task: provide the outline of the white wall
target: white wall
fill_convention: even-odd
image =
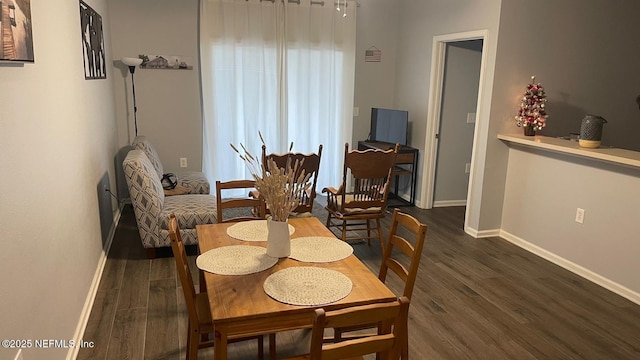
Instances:
[[[624,167],[547,152],[518,147],[509,150],[508,166],[502,222],[503,237],[513,241],[526,242],[525,246],[542,254],[551,253],[551,259],[628,297],[640,300],[640,263],[637,258],[640,253],[639,234],[637,224],[640,211],[640,169],[629,169]],[[586,209],[583,224],[575,223],[576,208]],[[600,276],[611,282],[601,281]]]
[[[202,120],[200,108],[200,89],[198,59],[198,0],[183,0],[179,1],[161,0],[108,0],[111,23],[111,43],[113,50],[111,71],[114,75],[117,122],[119,135],[118,140],[120,148],[133,142],[134,133],[131,79],[127,69],[118,60],[123,57],[136,57],[140,54],[165,55],[177,55],[191,57],[194,61],[194,70],[167,70],[137,69],[134,74],[135,80],[138,126],[138,134],[146,136],[157,150],[165,169],[165,173],[186,170],[200,171],[202,167]],[[188,167],[184,169],[179,168],[179,160],[182,156],[188,158]]]
[[[17,67],[0,64],[0,83],[3,95],[0,99],[0,167],[3,177],[0,189],[0,306],[2,312],[0,323],[0,339],[73,339],[103,251],[98,210],[97,184],[104,173],[108,172],[113,186],[113,157],[117,147],[112,84],[113,70],[108,68],[106,80],[84,80],[78,1],[31,1],[35,63]],[[43,359],[64,359],[67,353],[65,349],[27,349],[23,351],[24,360]],[[87,1],[103,18],[106,51],[110,57],[108,14],[104,0]],[[13,359],[17,350],[0,348],[0,359]]]

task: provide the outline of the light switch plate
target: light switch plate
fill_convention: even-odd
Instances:
[[[475,123],[476,119],[476,113],[468,113],[467,116],[467,123]]]
[[[355,117],[359,116],[359,107],[354,107],[353,110],[353,116]]]

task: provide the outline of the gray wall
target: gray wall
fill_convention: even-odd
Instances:
[[[586,113],[601,115],[610,122],[604,126],[603,144],[640,151],[640,112],[635,100],[640,93],[638,81],[640,77],[640,50],[637,39],[640,27],[637,17],[640,12],[640,2],[633,0],[611,2],[602,0],[585,2],[578,0],[533,2],[522,0],[514,0],[503,3],[500,27],[500,40],[496,78],[494,110],[503,118],[505,131],[518,131],[507,115],[513,115],[531,75],[545,87],[548,100],[547,109],[549,114],[548,125],[541,134],[549,136],[560,136],[579,131],[580,121]],[[535,36],[531,36],[531,28],[522,25],[530,22],[535,18]],[[547,10],[538,11],[542,6]]]
[[[118,60],[123,57],[136,57],[140,54],[173,55],[192,57],[194,61],[194,70],[166,70],[136,69],[135,76],[136,98],[138,110],[138,134],[146,136],[157,150],[166,172],[175,172],[181,170],[201,171],[202,167],[202,120],[200,108],[200,91],[198,59],[198,0],[171,1],[167,0],[108,0],[111,25],[113,56],[113,80],[115,87],[116,110],[118,125],[118,138],[120,148],[130,144],[134,137],[133,115],[131,93],[131,77],[125,67]],[[181,169],[178,162],[181,157],[188,158],[188,167]]]
[[[0,306],[2,312],[0,323],[0,339],[74,339],[83,314],[88,316],[91,284],[97,285],[100,261],[104,255],[101,233],[99,197],[96,192],[104,174],[108,172],[109,184],[114,184],[113,158],[117,149],[117,143],[112,78],[117,76],[111,68],[107,68],[107,80],[84,80],[78,1],[31,1],[35,63],[15,66],[0,63],[0,85],[4,93],[0,100],[0,143],[4,151],[0,155],[0,167],[3,177],[0,195]],[[107,59],[111,59],[109,16],[105,0],[94,0],[86,2],[102,16]],[[24,360],[67,358],[68,349],[31,349],[23,350]],[[0,349],[0,359],[13,359],[18,349]],[[114,202],[102,210],[116,210]]]
[[[407,109],[413,122],[411,141],[412,145],[420,150],[420,158],[425,160],[427,118],[431,72],[432,45],[434,36],[487,29],[487,38],[484,43],[485,58],[484,73],[485,78],[480,90],[479,99],[481,110],[477,115],[476,136],[476,156],[471,180],[468,214],[466,221],[467,227],[476,231],[482,231],[481,220],[485,217],[490,219],[491,229],[499,228],[501,211],[503,187],[490,190],[488,199],[483,198],[486,174],[493,171],[493,160],[487,154],[488,141],[495,138],[497,133],[490,134],[490,113],[499,23],[501,0],[468,0],[455,2],[431,0],[404,0],[400,2],[402,7],[399,33],[395,101],[396,106]],[[425,176],[423,170],[426,162],[421,161],[418,171],[417,197],[419,206],[424,206],[423,199]],[[486,202],[491,211],[484,213],[479,212]]]
[[[371,107],[391,108],[395,107],[394,100],[395,86],[396,58],[399,22],[399,7],[396,2],[385,0],[362,0],[357,10],[356,33],[356,55],[354,101],[354,107],[359,107],[359,116],[353,116],[353,145],[369,136]],[[374,47],[381,51],[381,62],[365,62],[365,50]]]
[[[640,76],[640,48],[634,46],[640,26],[636,18],[640,10],[640,2],[629,0],[615,2],[567,0],[560,2],[548,0],[534,3],[522,0],[503,1],[492,105],[492,133],[523,133],[514,123],[513,117],[531,74],[544,85],[548,96],[548,127],[543,130],[544,135],[554,136],[576,131],[581,118],[587,113],[599,114],[610,121],[604,129],[604,144],[640,150],[640,112],[634,100],[640,91],[637,80]],[[538,249],[555,255],[576,264],[588,273],[609,279],[638,293],[640,289],[637,261],[631,254],[638,254],[636,224],[638,211],[638,171],[633,174],[587,162],[574,163],[561,156],[551,156],[512,149],[507,159],[495,171],[501,175],[492,178],[493,185],[504,187],[504,208],[499,226],[512,238],[524,240]],[[505,152],[509,153],[508,146],[494,139],[488,155],[500,160]],[[577,206],[586,209],[585,222],[582,226],[574,221]],[[536,36],[531,36],[531,29],[521,25],[534,19],[537,24]],[[530,221],[528,214],[538,218],[537,225]],[[548,10],[539,12],[541,6]]]
[[[640,169],[629,169],[622,166],[609,165],[593,160],[584,160],[569,156],[518,147],[510,149],[502,227],[502,236],[517,243],[526,242],[525,247],[586,277],[636,301],[640,301],[640,263],[638,257],[640,246],[637,224],[640,211]],[[584,224],[575,222],[576,208],[585,209]]]
[[[486,158],[490,159],[485,173],[479,229],[498,229],[502,222],[496,215],[496,209],[501,209],[507,165],[507,146],[495,138],[498,133],[521,133],[523,129],[516,127],[513,119],[526,86],[533,74],[545,87],[548,98],[549,125],[541,134],[552,136],[574,131],[585,113],[596,113],[612,121],[604,129],[605,142],[620,147],[637,148],[640,123],[640,114],[634,100],[639,90],[636,81],[629,81],[640,77],[640,48],[628,45],[634,41],[630,37],[638,33],[639,26],[633,15],[640,11],[640,2],[629,0],[612,3],[604,1],[585,2],[576,0],[558,2],[549,0],[533,3],[523,0],[512,0],[502,4],[500,20],[500,35],[497,52],[490,127],[487,141]],[[534,17],[537,25],[536,36],[531,36],[531,29],[521,24],[530,23]],[[542,5],[554,10],[539,11]]]

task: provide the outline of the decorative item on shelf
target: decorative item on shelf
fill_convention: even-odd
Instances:
[[[596,148],[600,146],[601,142],[602,133],[603,125],[608,122],[600,116],[594,115],[586,115],[582,120],[581,125],[579,141],[579,146],[586,148]]]
[[[529,136],[534,136],[536,131],[539,131],[546,126],[546,120],[548,116],[545,109],[546,95],[543,86],[539,83],[535,83],[535,76],[531,77],[532,82],[528,85],[525,93],[520,103],[520,107],[516,116],[515,119],[517,126],[524,128],[524,135]]]
[[[250,153],[243,144],[240,144],[242,152],[232,144],[229,144],[245,163],[255,180],[256,188],[264,199],[271,215],[268,224],[267,255],[274,257],[286,257],[290,255],[290,237],[287,220],[290,214],[299,204],[301,200],[300,196],[308,190],[311,185],[309,181],[311,174],[306,174],[303,169],[297,179],[295,175],[302,163],[297,161],[293,165],[289,159],[285,168],[279,168],[273,159],[269,159],[265,165],[258,156]],[[263,137],[259,132],[260,139],[263,145],[265,144]]]
[[[535,136],[536,132],[536,131],[533,126],[529,125],[524,125],[523,127],[524,131],[524,135],[527,136]]]
[[[152,69],[175,70],[192,70],[194,61],[192,57],[183,56],[179,55],[169,55],[163,54],[159,55],[143,54],[138,55],[143,61],[140,67],[143,69]]]

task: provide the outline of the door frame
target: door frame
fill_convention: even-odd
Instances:
[[[478,93],[476,109],[476,121],[474,127],[474,133],[472,149],[471,166],[469,177],[469,184],[467,192],[467,200],[465,218],[465,229],[467,225],[472,198],[470,193],[473,185],[478,132],[481,123],[489,120],[481,116],[483,108],[481,100],[485,79],[485,71],[487,56],[487,39],[488,29],[433,36],[430,82],[425,140],[425,154],[423,162],[424,176],[421,191],[421,202],[428,209],[433,208],[434,196],[435,174],[438,152],[438,141],[437,137],[439,129],[441,113],[443,85],[445,70],[445,60],[447,43],[471,40],[483,40]]]

